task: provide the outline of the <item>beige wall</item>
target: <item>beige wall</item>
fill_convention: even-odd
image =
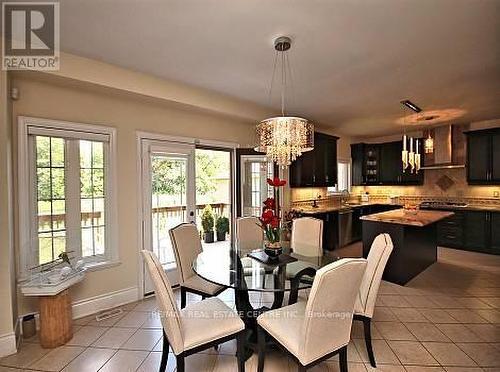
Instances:
[[[0,355],[4,353],[8,353],[15,350],[15,343],[12,338],[13,326],[15,319],[14,283],[13,248],[11,243],[12,239],[12,219],[11,196],[11,150],[10,115],[8,95],[8,80],[6,71],[0,71],[0,284]]]
[[[111,126],[117,129],[118,204],[119,250],[121,265],[112,268],[88,273],[86,279],[72,289],[73,300],[76,301],[118,290],[138,286],[138,223],[137,206],[138,202],[136,134],[137,130],[246,144],[254,133],[254,126],[242,121],[191,109],[135,95],[121,93],[113,90],[59,81],[52,82],[45,78],[35,80],[31,74],[16,74],[11,83],[20,90],[20,100],[13,102],[13,124],[15,128],[18,115],[22,115]],[[29,301],[19,294],[20,314],[35,308],[35,302]]]
[[[17,116],[29,116],[109,126],[117,128],[117,148],[119,251],[121,265],[89,273],[84,281],[72,288],[73,301],[79,301],[116,291],[138,286],[139,270],[138,249],[138,225],[137,154],[136,131],[146,131],[163,134],[237,143],[244,147],[253,147],[255,142],[255,122],[273,114],[269,110],[247,102],[204,90],[157,78],[100,62],[62,53],[61,58],[61,70],[54,72],[15,72],[11,74],[12,85],[19,89],[19,98],[12,106],[12,138],[17,141]],[[17,293],[19,315],[36,309],[36,300],[29,299]],[[350,139],[340,136],[338,153],[340,157],[350,157]],[[323,132],[339,135],[328,128],[317,128]],[[17,208],[14,208],[14,221],[17,221]],[[13,236],[18,237],[17,225]],[[15,240],[15,252],[19,254]],[[18,185],[14,182],[14,191]],[[14,162],[16,153],[14,148]]]

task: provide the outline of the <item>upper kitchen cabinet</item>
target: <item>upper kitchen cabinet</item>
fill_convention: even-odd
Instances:
[[[316,132],[314,138],[314,150],[304,153],[293,162],[290,167],[290,187],[328,187],[335,186],[337,182],[337,143],[338,137],[328,135]]]
[[[467,180],[469,184],[500,184],[500,128],[493,129],[467,132]]]
[[[411,173],[409,169],[403,172],[401,160],[402,142],[399,141],[377,144],[355,144],[351,145],[352,168],[352,185],[416,185],[423,184],[423,171]],[[422,148],[422,142],[419,138],[419,147]]]

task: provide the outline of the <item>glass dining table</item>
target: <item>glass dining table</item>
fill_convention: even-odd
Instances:
[[[234,289],[236,310],[245,324],[247,329],[256,330],[256,318],[262,313],[271,309],[282,307],[285,293],[289,293],[288,304],[296,303],[299,291],[312,287],[313,279],[317,269],[339,259],[330,252],[326,252],[321,256],[304,256],[294,253],[289,249],[284,249],[282,254],[277,261],[266,261],[267,256],[260,247],[252,251],[241,251],[237,242],[231,248],[207,248],[197,256],[193,263],[193,269],[197,275],[212,283]],[[250,300],[250,292],[264,292],[271,293],[274,298],[271,306],[262,306],[258,308],[253,307]],[[255,337],[256,332],[252,332],[251,338]],[[258,258],[249,257],[251,255]]]

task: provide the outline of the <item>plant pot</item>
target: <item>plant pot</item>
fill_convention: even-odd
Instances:
[[[207,243],[213,243],[214,241],[214,231],[207,231],[209,232],[204,232],[204,242]]]
[[[226,232],[218,232],[216,233],[217,237],[217,241],[225,241],[226,239]]]
[[[279,256],[283,253],[283,250],[280,242],[271,243],[267,242],[265,245],[264,252],[268,255],[270,259],[274,260],[278,260]]]

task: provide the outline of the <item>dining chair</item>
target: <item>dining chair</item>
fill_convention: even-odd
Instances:
[[[224,286],[217,285],[207,281],[197,275],[193,270],[192,265],[198,254],[202,252],[202,247],[198,231],[195,225],[190,223],[182,223],[169,230],[169,233],[175,255],[180,282],[181,296],[181,308],[186,307],[186,293],[188,292],[200,295],[202,299],[217,295],[226,289]]]
[[[286,306],[280,309],[273,310],[263,313],[257,318],[258,328],[258,371],[262,372],[264,368],[266,337],[273,340],[295,359],[299,366],[298,371],[304,371],[339,353],[340,372],[347,372],[347,348],[350,338],[354,305],[364,271],[366,267],[366,260],[362,258],[350,258],[339,260],[325,266],[317,271],[308,301]]]
[[[290,280],[293,279],[305,269],[312,268],[316,269],[318,267],[320,258],[323,254],[322,239],[323,241],[323,221],[319,219],[310,217],[303,217],[292,220],[292,228],[290,246],[293,252],[305,258],[291,264],[287,266],[286,278]],[[313,281],[312,277],[308,276],[302,276],[300,280],[306,280]]]
[[[354,320],[360,320],[363,322],[366,347],[371,365],[376,369],[376,363],[372,347],[371,336],[371,320],[373,316],[376,301],[383,273],[390,255],[393,249],[393,244],[389,234],[385,233],[377,236],[372,243],[367,259],[367,267],[362,280],[355,303],[354,314]]]
[[[240,256],[244,256],[257,248],[261,248],[263,244],[264,237],[262,229],[259,227],[260,223],[259,218],[252,216],[247,217],[240,217],[236,219],[236,237],[240,251]]]
[[[176,358],[178,372],[184,372],[185,366],[185,358],[191,355],[233,339],[237,339],[238,372],[245,372],[244,351],[245,325],[236,313],[218,298],[211,298],[190,304],[183,309],[179,310],[169,281],[162,266],[154,253],[146,250],[142,250],[142,255],[154,286],[163,330],[163,348],[159,371],[162,372],[166,370],[170,346]]]
[[[322,256],[323,252],[322,244],[323,240],[323,221],[319,219],[310,217],[302,217],[293,220],[292,224],[292,228],[290,246],[294,253],[304,256],[313,257],[318,256]]]

